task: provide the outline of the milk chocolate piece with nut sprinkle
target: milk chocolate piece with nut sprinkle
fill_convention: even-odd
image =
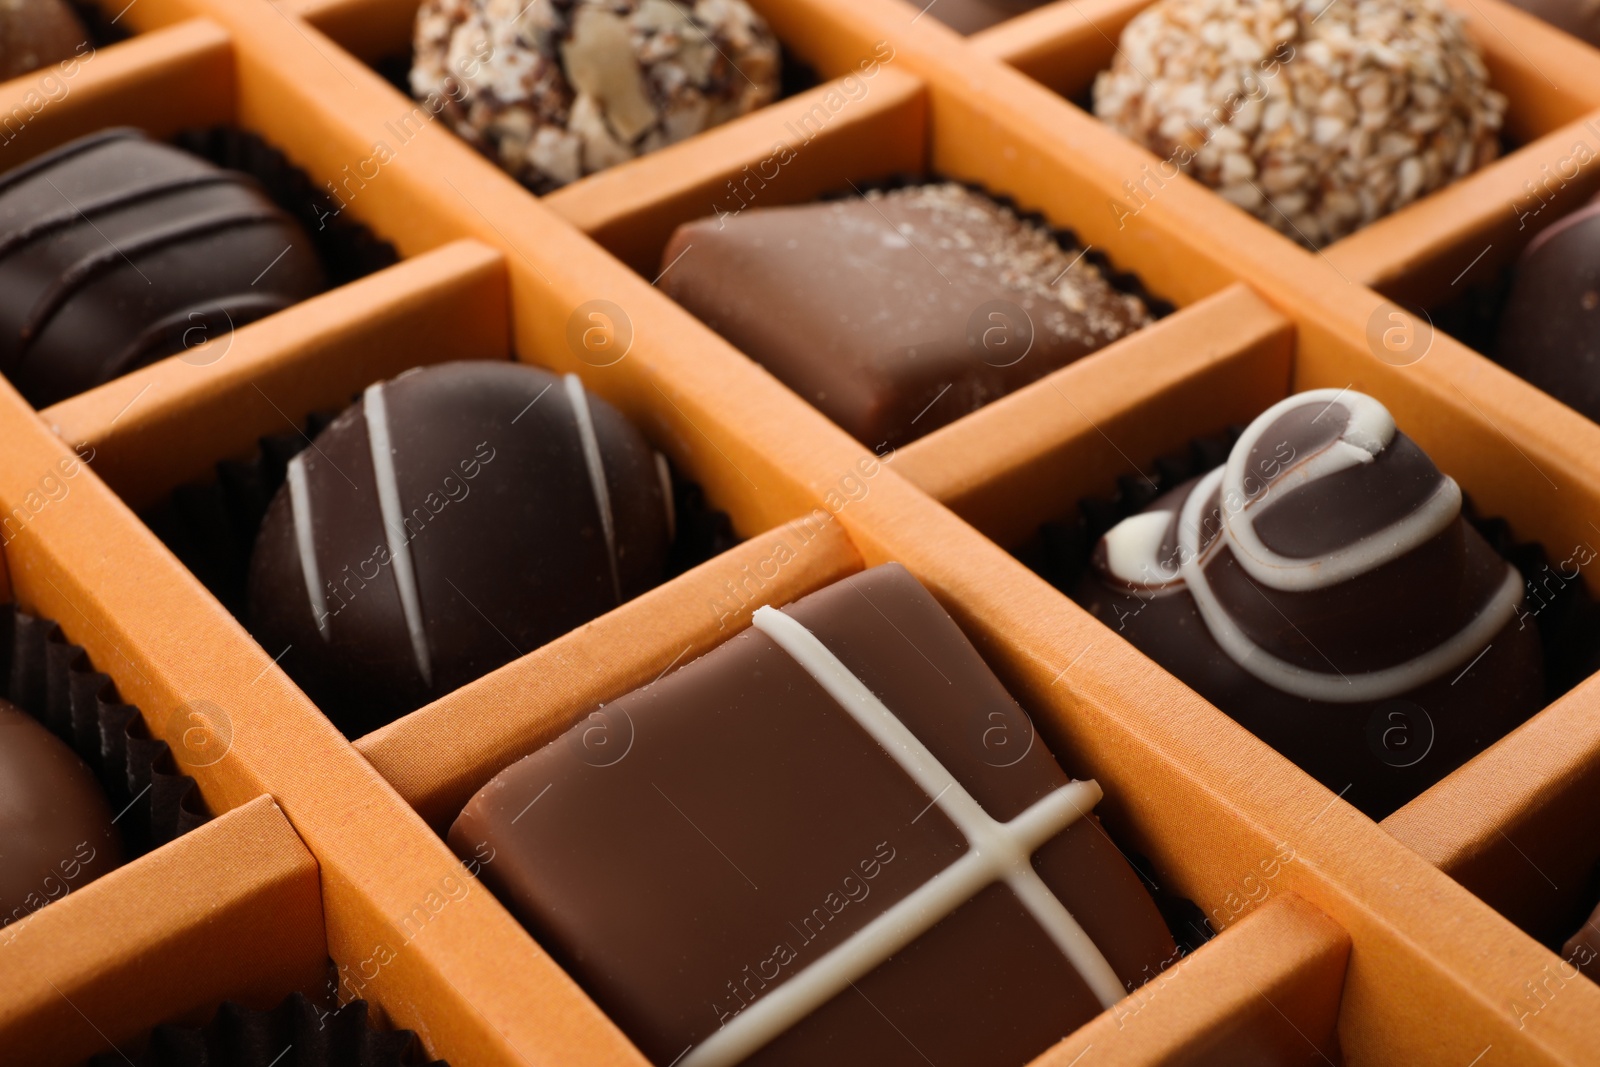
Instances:
[[[1050,234],[979,193],[946,182],[815,204],[747,210],[681,225],[663,255],[661,286],[675,299],[865,444],[897,446],[944,425],[1131,332],[1150,320],[1138,298],[1114,290],[1093,266]]]
[[[122,849],[106,796],[85,762],[37,720],[6,701],[0,699],[0,928],[24,917],[53,900],[78,889],[120,865]]]
[[[482,878],[658,1067],[751,1064],[925,1065],[925,1051],[944,1067],[1021,1065],[1151,976],[1176,952],[1154,903],[1090,812],[1101,791],[1093,781],[1068,781],[1017,705],[939,604],[898,564],[886,564],[826,588],[783,609],[760,608],[753,626],[704,657],[594,713],[556,741],[502,772],[469,802],[449,834],[455,851],[483,862]]]
[[[0,0],[0,82],[94,52],[87,31],[69,5],[62,0]]]
[[[1523,721],[1545,702],[1541,645],[1519,574],[1461,516],[1461,490],[1403,433],[1378,401],[1347,389],[1324,389],[1294,395],[1260,415],[1240,437],[1224,466],[1159,498],[1103,537],[1077,597],[1091,612],[1226,713],[1375,819],[1387,815]]]

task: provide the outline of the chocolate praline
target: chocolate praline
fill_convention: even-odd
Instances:
[[[30,715],[0,699],[0,925],[8,925],[115,869],[122,861],[122,848],[105,794],[85,763],[64,743]]]
[[[1591,45],[1600,46],[1600,7],[1589,0],[1509,0],[1516,6]]]
[[[220,168],[192,154],[150,140],[135,129],[113,129],[81,138],[0,175],[0,371],[36,407],[47,406],[287,307],[325,289],[325,275],[306,232],[243,173]]]
[[[87,31],[78,17],[64,0],[0,0],[0,81],[20,76],[83,54],[91,50]]]
[[[933,183],[821,203],[744,210],[681,225],[662,254],[661,288],[869,448],[903,445],[1118,339],[1149,323],[1151,314],[1138,297],[1115,290],[1080,250],[1063,244],[1050,231],[985,196],[954,183]]]
[[[511,362],[453,362],[414,371],[372,386],[294,459],[266,514],[251,560],[248,613],[253,634],[333,720],[352,737],[367,732],[522,655],[649,588],[661,579],[672,526],[667,466],[630,422],[608,403],[587,393],[579,380]]]
[[[1092,613],[1231,717],[1374,818],[1387,815],[1524,720],[1545,702],[1539,631],[1525,609],[1522,577],[1461,517],[1461,490],[1402,432],[1379,402],[1350,390],[1328,389],[1294,395],[1258,417],[1234,446],[1224,466],[1167,493],[1102,537],[1075,597]]]
[[[1593,203],[1559,220],[1533,238],[1514,267],[1511,286],[1502,310],[1492,357],[1503,366],[1593,420],[1600,421],[1600,203]]]
[[[1101,787],[1064,774],[1024,713],[938,602],[899,564],[885,564],[829,586],[784,608],[758,608],[752,626],[701,658],[601,708],[545,747],[503,771],[472,799],[449,832],[453,848],[658,1067],[726,1067],[733,1064],[924,1065],[926,1049],[942,1064],[1019,1067],[1176,960],[1174,943],[1152,899],[1092,814]]]

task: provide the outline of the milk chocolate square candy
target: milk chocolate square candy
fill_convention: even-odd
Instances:
[[[1113,342],[1150,321],[1150,312],[1137,297],[1115,290],[1080,250],[991,199],[954,183],[938,183],[798,206],[751,207],[682,225],[663,253],[661,285],[668,294],[864,444],[874,448],[904,444]]]
[[[1102,790],[1062,772],[1022,711],[936,600],[899,564],[886,564],[835,584],[783,609],[760,608],[752,627],[691,664],[595,712],[559,739],[502,772],[467,805],[449,834],[457,853],[480,860],[483,880],[658,1067],[757,1064],[924,1065],[931,1054],[942,1067],[1021,1065],[1156,973],[1176,952],[1155,904],[1090,812]]]

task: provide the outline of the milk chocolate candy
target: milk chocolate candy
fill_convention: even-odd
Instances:
[[[898,564],[887,564],[834,584],[781,610],[760,608],[751,627],[700,659],[590,715],[562,737],[504,771],[472,799],[449,832],[452,846],[658,1067],[751,1064],[923,1065],[934,1049],[941,1065],[1021,1065],[1153,975],[1176,951],[1153,901],[1091,813],[1101,789],[1063,774],[1024,714],[934,598]]]
[[[1600,7],[1589,0],[1510,0],[1514,5],[1592,45],[1600,45]]]
[[[1347,388],[1292,395],[1257,418],[1236,442],[1225,465],[1160,497],[1104,536],[1077,596],[1091,612],[1211,702],[1363,811],[1378,818],[1388,814],[1524,720],[1544,703],[1543,663],[1537,627],[1525,608],[1521,576],[1461,517],[1461,492],[1396,425],[1381,403]]]
[[[948,182],[801,206],[747,209],[680,226],[663,255],[664,290],[859,440],[873,448],[904,444],[1119,338],[1149,321],[1149,312],[1136,297],[1116,291],[1076,249],[1065,248],[1048,232],[978,193]]]
[[[586,392],[580,381],[511,362],[454,362],[414,371],[371,387],[293,460],[264,520],[251,561],[249,612],[253,634],[344,731],[356,736],[444,694],[592,619],[660,581],[671,536],[670,493],[665,463],[618,410]]]
[[[1503,310],[1493,355],[1503,366],[1591,419],[1600,421],[1600,203],[1594,203],[1556,222],[1534,237],[1519,259]]]
[[[64,0],[0,0],[0,82],[93,52],[89,36],[81,21]],[[13,134],[7,129],[6,140]]]
[[[963,34],[976,33],[1040,6],[1045,0],[936,0],[924,7],[923,0],[913,0],[924,12]]]
[[[123,851],[105,794],[84,762],[64,743],[30,715],[0,699],[0,927],[21,919],[48,903],[78,889],[120,865]]]
[[[113,129],[79,139],[0,175],[0,371],[33,404],[41,408],[240,327],[322,291],[326,281],[307,234],[244,174],[219,168],[189,153],[150,140],[134,129]]]

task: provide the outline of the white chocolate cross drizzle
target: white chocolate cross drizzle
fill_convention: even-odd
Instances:
[[[1095,781],[1072,781],[1043,798],[1007,823],[995,821],[938,761],[915,734],[813,634],[799,622],[768,605],[756,610],[752,622],[809,674],[893,758],[967,838],[968,848],[963,856],[838,945],[743,1010],[679,1061],[680,1067],[731,1067],[772,1041],[997,881],[1004,881],[1106,1008],[1124,997],[1123,986],[1104,955],[1031,866],[1032,853],[1089,812],[1103,795]]]
[[[381,515],[389,546],[393,572],[419,672],[425,684],[431,686],[431,664],[429,647],[421,613],[419,591],[409,547],[410,540],[403,522],[403,514],[382,382],[367,388],[362,398]]]
[[[1522,582],[1508,563],[1503,582],[1460,631],[1421,655],[1386,668],[1350,674],[1312,670],[1275,657],[1249,638],[1213,590],[1205,570],[1226,545],[1250,579],[1268,588],[1288,592],[1307,592],[1335,586],[1399,559],[1445,531],[1459,517],[1462,497],[1457,483],[1442,474],[1438,488],[1416,508],[1387,527],[1339,548],[1308,558],[1289,558],[1266,547],[1254,528],[1258,516],[1279,503],[1284,492],[1373,461],[1392,443],[1396,430],[1391,414],[1375,399],[1349,390],[1324,389],[1297,394],[1273,406],[1251,423],[1232,450],[1226,464],[1200,479],[1184,500],[1177,515],[1176,560],[1158,558],[1174,513],[1165,510],[1132,516],[1106,534],[1106,565],[1113,576],[1140,587],[1186,587],[1217,644],[1245,671],[1282,692],[1327,703],[1357,703],[1391,698],[1430,682],[1479,653],[1512,617],[1522,597]],[[1309,455],[1295,458],[1265,489],[1246,490],[1249,462],[1263,435],[1286,414],[1303,406],[1332,407],[1342,406],[1349,418],[1339,437]],[[1202,532],[1212,529],[1217,535],[1203,544]]]

